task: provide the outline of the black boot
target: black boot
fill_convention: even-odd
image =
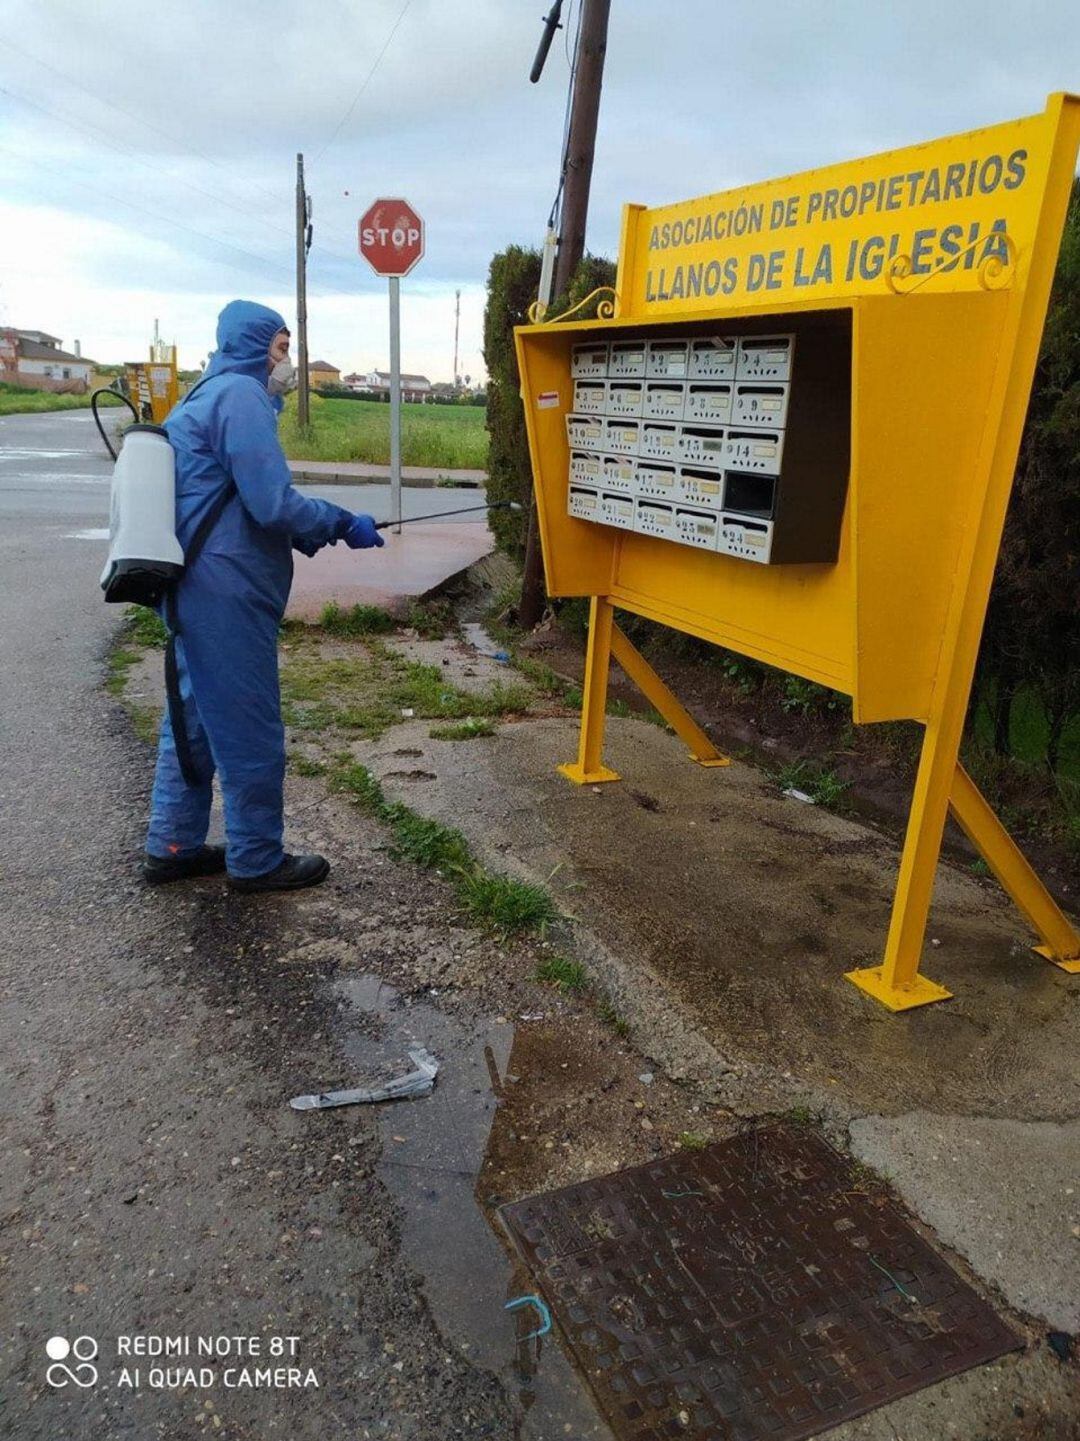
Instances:
[[[230,889],[246,893],[255,893],[296,890],[317,885],[325,880],[330,870],[329,862],[320,855],[294,855],[286,854],[279,866],[269,872],[252,877],[227,876],[227,884]]]
[[[162,858],[145,853],[141,869],[146,883],[150,885],[165,884],[186,879],[219,874],[226,869],[225,847],[215,845],[204,845],[191,855]]]

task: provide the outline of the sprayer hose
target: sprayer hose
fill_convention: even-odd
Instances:
[[[114,396],[122,400],[132,412],[136,422],[140,420],[139,412],[130,399],[119,391],[109,387],[103,387],[92,392],[90,400],[90,407],[99,433],[111,457],[115,461],[117,457],[117,453],[110,442],[99,416],[97,403],[98,397],[107,394]]]

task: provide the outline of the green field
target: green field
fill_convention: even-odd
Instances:
[[[301,435],[296,423],[296,397],[290,396],[280,422],[280,438],[290,460],[354,461],[386,465],[389,461],[389,405],[385,403],[311,396],[311,423],[309,435]],[[475,406],[407,404],[402,406],[402,461],[403,465],[452,469],[486,469],[488,440],[483,407]]]
[[[89,394],[81,395],[59,394],[46,391],[30,390],[0,382],[0,415],[23,413],[35,413],[87,408],[90,400]],[[122,403],[106,396],[101,403],[106,407]]]

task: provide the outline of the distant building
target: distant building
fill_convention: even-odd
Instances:
[[[343,383],[340,370],[322,359],[309,363],[309,374],[312,387],[319,389],[329,386],[335,386]]]
[[[372,393],[380,397],[389,396],[391,377],[389,372],[374,370],[367,373],[354,373],[344,377],[344,384],[353,390]],[[405,402],[422,402],[432,399],[433,387],[429,379],[423,375],[403,373],[401,377],[402,397]]]
[[[95,363],[82,355],[80,343],[75,340],[73,352],[65,351],[59,338],[37,330],[3,329],[0,333],[0,379],[28,388],[34,387],[51,390],[85,391],[95,370]]]

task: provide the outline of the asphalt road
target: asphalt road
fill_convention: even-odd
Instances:
[[[118,620],[96,590],[104,545],[72,536],[105,523],[109,469],[85,413],[0,419],[0,903],[2,916],[0,1037],[0,1436],[32,1441],[211,1436],[257,1441],[273,1438],[541,1438],[598,1434],[573,1380],[557,1372],[554,1399],[525,1417],[512,1387],[513,1331],[498,1331],[506,1366],[455,1319],[471,1293],[501,1328],[509,1265],[464,1191],[478,1250],[473,1258],[458,1245],[454,1215],[433,1211],[429,1232],[470,1278],[436,1318],[409,1227],[383,1181],[379,1122],[369,1107],[312,1117],[290,1112],[286,1097],[343,1072],[342,1045],[320,950],[360,923],[380,926],[391,903],[412,922],[407,875],[388,900],[386,861],[371,837],[322,890],[294,898],[230,898],[218,881],[147,890],[135,872],[147,809],[150,757],[103,686],[104,659]],[[195,1344],[201,1336],[219,1348],[214,1356],[139,1354],[139,1346]],[[223,1368],[247,1365],[278,1379],[225,1390]],[[439,1193],[435,1161],[423,1193],[429,1209]]]

